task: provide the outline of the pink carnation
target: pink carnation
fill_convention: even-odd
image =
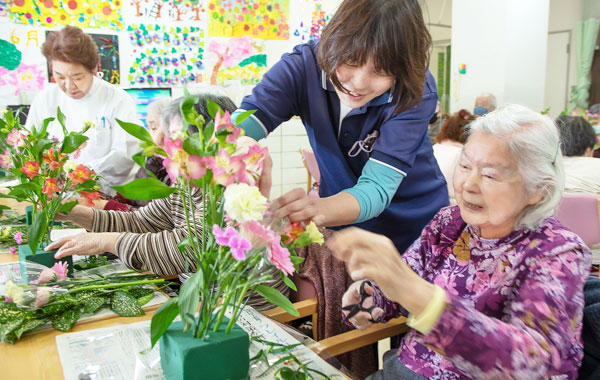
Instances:
[[[14,236],[14,238],[17,244],[21,244],[23,243],[23,239],[22,237],[23,233],[21,232],[17,232]]]
[[[45,306],[49,301],[51,295],[50,293],[50,289],[52,288],[46,287],[38,287],[37,290],[36,294],[35,307],[38,308]]]
[[[17,248],[14,246],[12,246],[8,249],[10,250],[10,254],[15,255],[17,254]]]

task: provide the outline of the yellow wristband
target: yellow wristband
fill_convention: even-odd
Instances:
[[[423,334],[427,334],[434,328],[441,316],[445,306],[446,292],[440,287],[434,284],[435,291],[433,296],[421,314],[416,317],[412,314],[409,314],[407,321],[407,325]]]

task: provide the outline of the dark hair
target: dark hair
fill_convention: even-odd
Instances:
[[[336,69],[346,63],[362,66],[371,58],[377,72],[381,72],[393,76],[396,80],[394,93],[396,108],[395,112],[399,113],[419,103],[422,97],[431,45],[431,37],[425,25],[418,0],[345,0],[325,27],[318,48],[317,56],[319,65],[338,89],[345,90],[336,75]]]
[[[207,107],[207,99],[209,99],[216,103],[223,111],[229,111],[230,114],[238,108],[233,101],[227,96],[215,95],[207,93],[194,95],[200,99],[195,105],[195,108],[199,115],[203,116],[206,123],[213,118],[209,115]],[[180,110],[180,105],[184,98],[180,97],[170,102],[164,109],[161,115],[161,120],[164,132],[167,136],[169,135],[168,130],[170,123],[175,117],[181,117]],[[188,132],[191,134],[198,132],[197,126],[190,125]]]
[[[596,135],[593,128],[587,120],[580,116],[560,115],[555,122],[559,130],[561,142],[561,150],[564,156],[580,156],[584,155],[587,148],[593,149],[596,142]]]
[[[41,49],[43,54],[51,65],[53,60],[71,63],[77,63],[82,65],[92,73],[97,67],[100,59],[97,47],[92,38],[77,27],[67,26],[57,32],[49,32]]]
[[[435,142],[439,143],[445,140],[450,140],[459,142],[464,144],[467,138],[466,126],[468,126],[476,118],[471,113],[464,109],[461,109],[460,111],[447,117],[438,134],[435,138]]]

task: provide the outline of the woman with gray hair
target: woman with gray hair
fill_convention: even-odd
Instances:
[[[388,238],[358,229],[348,229],[335,234],[330,244],[336,256],[345,262],[354,282],[343,296],[344,313],[350,322],[360,329],[402,315],[409,317],[407,323],[412,329],[403,337],[399,351],[384,354],[384,369],[372,375],[368,379],[400,378],[405,379],[474,379],[505,378],[518,379],[577,378],[583,351],[581,335],[584,302],[583,286],[590,269],[590,252],[581,239],[551,216],[563,196],[564,174],[558,131],[550,119],[521,106],[511,105],[496,110],[471,123],[468,138],[454,173],[454,184],[457,206],[442,208],[402,257]]]

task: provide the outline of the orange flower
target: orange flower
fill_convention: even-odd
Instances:
[[[78,185],[83,183],[87,181],[90,177],[90,169],[85,166],[81,164],[79,164],[73,171],[68,174],[68,176],[72,181],[73,185]]]
[[[295,240],[299,235],[303,233],[305,229],[302,225],[301,222],[292,222],[289,227],[289,228],[285,233],[286,239],[283,244],[288,244]]]
[[[94,202],[95,200],[99,200],[101,199],[100,194],[99,192],[86,192],[82,191],[81,193],[80,191],[81,196],[85,199],[86,206],[87,205],[91,207],[94,206]]]
[[[56,169],[56,168],[60,166],[60,161],[56,159],[54,150],[55,149],[51,148],[43,155],[43,161],[47,163],[48,164],[51,171]],[[62,153],[61,156],[63,156]]]
[[[21,171],[31,179],[33,179],[39,172],[39,166],[38,162],[32,161],[26,161],[23,166],[23,167],[20,168]]]
[[[56,178],[47,178],[43,187],[42,192],[50,196],[55,192],[59,192],[63,190],[56,184]]]

